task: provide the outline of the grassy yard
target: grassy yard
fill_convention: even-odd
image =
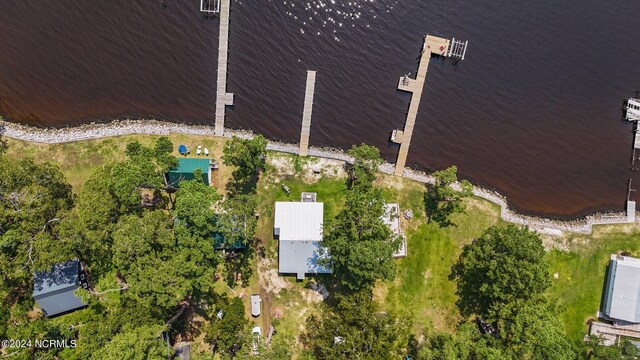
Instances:
[[[499,222],[499,207],[479,198],[466,199],[467,212],[453,217],[456,226],[443,229],[434,224],[427,223],[424,214],[424,185],[406,179],[380,174],[375,183],[383,189],[383,195],[388,201],[400,203],[401,211],[412,208],[414,215],[412,220],[401,219],[408,243],[408,257],[397,260],[398,274],[394,281],[378,283],[374,293],[383,309],[407,315],[413,320],[414,331],[420,332],[428,325],[439,331],[453,331],[460,318],[456,305],[455,284],[448,279],[451,269],[463,247],[481,234],[488,227]],[[233,290],[237,293],[245,293],[245,303],[249,311],[249,294],[254,293],[268,294],[262,316],[252,321],[263,326],[265,332],[269,323],[277,323],[278,336],[297,337],[304,329],[304,320],[318,308],[318,293],[309,289],[310,281],[298,282],[292,277],[280,277],[277,272],[277,243],[272,240],[274,201],[299,201],[301,191],[317,192],[317,199],[325,204],[325,221],[334,217],[344,205],[345,175],[341,162],[323,159],[303,158],[287,154],[269,153],[267,167],[258,184],[259,208],[260,216],[256,235],[262,248],[251,260],[255,270],[242,286]],[[579,340],[586,331],[586,320],[595,315],[599,305],[607,262],[611,253],[628,251],[640,257],[640,226],[597,226],[592,235],[568,235],[564,238],[550,241],[562,244],[561,250],[549,250],[550,275],[558,272],[558,278],[554,279],[549,294],[562,305],[562,319],[567,333],[572,339]],[[124,150],[127,143],[134,140],[146,145],[152,145],[159,136],[149,135],[130,135],[118,137],[52,145],[31,143],[8,139],[9,147],[8,156],[20,159],[30,157],[39,162],[49,161],[58,164],[77,193],[94,169],[109,161],[124,159]],[[210,148],[210,157],[220,161],[225,138],[172,134],[169,137],[176,146],[184,143],[194,150],[198,144]],[[233,169],[222,166],[214,177],[214,184],[222,194]],[[216,285],[218,290],[233,293],[222,280]],[[285,183],[291,191],[290,195],[285,194],[280,187]],[[272,313],[277,314],[277,321],[272,318]]]
[[[324,202],[324,215],[325,221],[335,216],[343,206],[345,185],[342,166],[339,162],[325,161],[309,158],[300,158],[294,155],[270,153],[266,170],[262,175],[257,189],[260,200],[260,215],[256,235],[264,249],[264,256],[258,259],[257,267],[259,274],[258,286],[263,294],[263,317],[267,317],[270,323],[277,327],[277,336],[297,339],[304,329],[305,319],[317,310],[317,304],[323,300],[318,292],[312,290],[308,287],[315,281],[311,276],[301,282],[296,280],[294,276],[278,276],[278,255],[277,242],[273,240],[274,206],[275,201],[300,201],[301,192],[316,192],[318,202]],[[284,183],[290,190],[290,194],[286,194],[281,188]],[[322,169],[319,174],[315,172],[320,164]]]
[[[127,144],[132,141],[137,141],[144,145],[152,146],[160,136],[136,134],[123,136],[92,140],[87,140],[58,144],[47,144],[27,142],[8,138],[6,139],[9,146],[8,156],[20,159],[31,158],[38,162],[50,162],[58,164],[75,192],[79,192],[85,182],[96,168],[111,161],[123,160],[127,157],[124,152]],[[206,147],[210,150],[209,158],[221,160],[223,145],[229,139],[217,137],[190,135],[171,133],[169,137],[175,146],[174,155],[180,157],[177,151],[178,144],[186,144],[192,151],[191,157],[196,157],[195,148],[199,145]],[[230,170],[221,166],[221,172],[214,175],[220,179],[213,181],[219,190],[224,191],[224,181],[230,177]]]
[[[477,199],[466,200],[467,214],[453,216],[456,226],[443,229],[435,224],[426,222],[424,217],[414,217],[411,224],[403,224],[407,240],[408,256],[398,261],[398,275],[393,283],[379,283],[375,293],[386,309],[409,316],[413,322],[414,330],[419,333],[426,327],[432,327],[439,331],[452,332],[460,319],[459,311],[456,306],[455,284],[449,280],[449,274],[463,246],[479,236],[487,228],[499,220],[497,207],[485,201]],[[419,189],[414,189],[415,194],[406,199],[408,203],[403,201],[403,193],[397,194],[402,209],[411,208],[416,198],[422,199],[424,189],[421,185]]]
[[[558,272],[558,279],[554,279],[551,291],[552,298],[557,299],[563,308],[562,317],[566,332],[573,340],[580,340],[587,330],[586,320],[591,317],[595,318],[599,307],[603,289],[606,268],[611,254],[626,251],[637,257],[640,256],[640,230],[637,226],[629,225],[595,226],[593,234],[589,236],[579,235],[570,235],[567,240],[570,251],[553,250],[549,252],[550,269],[552,274]]]

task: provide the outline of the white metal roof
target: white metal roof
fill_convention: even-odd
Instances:
[[[261,311],[261,299],[260,295],[251,295],[251,315],[255,317],[260,315]]]
[[[618,256],[614,254],[611,258],[608,283],[609,288],[606,301],[605,314],[614,319],[635,323],[640,323],[640,259],[623,256]]]
[[[279,235],[279,240],[312,241],[322,241],[323,217],[323,202],[275,202],[275,212],[274,233]]]

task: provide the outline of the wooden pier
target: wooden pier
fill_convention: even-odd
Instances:
[[[429,63],[432,55],[447,56],[449,51],[450,44],[450,40],[429,35],[426,35],[424,42],[421,57],[417,73],[415,79],[404,76],[400,78],[398,86],[399,90],[412,93],[409,109],[407,113],[404,130],[394,130],[391,141],[401,144],[395,167],[395,175],[399,176],[403,175],[409,148],[425,82]]]
[[[234,101],[234,97],[233,93],[227,93],[227,71],[229,30],[230,0],[221,0],[220,5],[220,21],[218,55],[217,84],[215,121],[214,134],[221,137],[224,133],[225,113],[225,107],[233,105]]]
[[[307,156],[309,143],[311,119],[314,97],[316,75],[316,71],[308,70],[307,75],[305,96],[301,132],[299,150],[299,156]]]

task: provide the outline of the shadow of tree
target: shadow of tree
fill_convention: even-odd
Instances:
[[[227,285],[232,288],[238,283],[238,275],[242,275],[242,283],[244,287],[249,284],[245,281],[253,276],[253,260],[256,253],[256,247],[257,239],[254,238],[253,241],[247,243],[247,245],[245,249],[238,251],[232,251],[227,253],[224,266],[225,266],[226,278]]]
[[[437,195],[436,186],[432,184],[426,184],[426,190],[424,194],[425,213],[427,218],[428,223],[435,222],[442,228],[450,226],[458,226],[449,219],[449,215],[453,210],[451,204],[446,200],[439,200]]]

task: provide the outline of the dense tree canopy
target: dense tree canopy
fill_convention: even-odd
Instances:
[[[258,173],[265,169],[266,150],[267,140],[262,135],[258,135],[251,139],[245,139],[234,136],[226,145],[223,150],[223,161],[225,165],[236,167],[233,173],[233,182],[229,184],[231,192],[252,192],[255,188],[255,181]]]
[[[193,235],[205,238],[210,237],[216,227],[213,221],[216,211],[213,205],[221,199],[215,188],[205,185],[197,176],[195,180],[181,181],[179,190],[176,194],[176,200],[174,210],[179,223],[184,224]]]
[[[59,215],[73,207],[73,198],[71,188],[58,168],[50,164],[37,164],[31,160],[18,161],[0,157],[0,297],[3,303],[12,303],[6,298],[18,295],[18,299],[25,295],[24,284],[29,284],[34,271],[49,267],[53,262],[51,257],[34,249],[41,247],[41,243],[50,241],[53,226],[60,221]]]
[[[511,224],[491,227],[479,238],[465,246],[451,275],[457,281],[460,309],[464,315],[477,314],[491,321],[500,320],[500,314],[504,307],[518,302],[537,298],[550,286],[550,278],[543,245],[538,235],[525,228]]]
[[[343,285],[352,290],[357,290],[371,288],[378,279],[389,280],[394,279],[396,272],[396,267],[393,256],[401,244],[401,239],[393,236],[389,227],[383,222],[382,217],[384,213],[384,202],[379,189],[371,187],[361,187],[348,191],[345,205],[334,221],[328,221],[325,226],[323,243],[328,249],[331,259],[328,263],[333,269],[334,276],[338,277]]]
[[[408,340],[410,325],[409,320],[403,317],[398,317],[391,313],[380,312],[376,309],[368,291],[364,291],[344,296],[338,296],[336,308],[323,306],[320,315],[312,315],[307,320],[307,331],[302,337],[304,344],[311,349],[316,359],[398,359],[403,353]]]
[[[463,199],[472,195],[472,186],[468,181],[464,180],[459,182],[459,189],[455,189],[451,186],[457,183],[457,166],[452,166],[444,170],[434,172],[435,184],[429,185],[425,194],[425,202],[426,212],[430,222],[434,221],[443,227],[448,226],[453,224],[450,219],[450,214],[459,213],[464,211]]]
[[[257,219],[255,215],[255,211],[257,206],[257,196],[253,194],[239,194],[225,200],[222,204],[222,210],[217,216],[216,230],[222,234],[227,244],[233,244],[239,241],[243,241],[250,245],[254,235],[257,223]]]
[[[252,232],[255,228],[255,217],[245,206],[256,207],[253,195],[239,195],[230,202],[215,207],[222,197],[213,189],[198,181],[184,181],[176,196],[176,206],[169,208],[164,191],[163,172],[175,164],[171,141],[161,137],[151,149],[134,141],[127,145],[126,159],[107,163],[97,168],[75,198],[59,169],[51,164],[38,164],[30,160],[12,160],[0,155],[0,275],[3,281],[0,285],[0,338],[31,339],[37,338],[72,339],[81,344],[75,349],[37,350],[37,358],[97,358],[104,359],[167,358],[166,344],[161,337],[162,331],[171,331],[162,325],[170,319],[179,319],[183,310],[199,306],[206,308],[213,298],[213,281],[219,258],[213,248],[211,233],[216,225],[212,214],[223,207],[230,213],[246,216],[250,227],[241,229]],[[35,304],[31,295],[34,270],[49,269],[52,264],[65,261],[77,257],[89,270],[89,291],[79,290],[78,294],[89,303],[88,308],[65,316],[55,321],[43,319],[42,313],[32,311]],[[35,349],[25,348],[11,353],[14,358],[29,358]],[[142,193],[150,193],[159,200],[148,206],[142,200]]]
[[[357,146],[353,146],[347,153],[354,158],[353,164],[348,165],[348,168],[352,184],[357,185],[369,186],[373,181],[378,168],[383,162],[378,148],[366,144],[362,144]]]
[[[168,350],[162,336],[163,326],[141,326],[118,334],[102,348],[93,354],[92,359],[99,360],[118,360],[122,359],[141,360],[163,360],[167,358]]]
[[[243,346],[250,344],[251,337],[250,332],[250,322],[246,319],[244,305],[241,299],[237,298],[227,299],[226,297],[222,297],[219,302],[220,306],[216,309],[215,314],[212,314],[212,323],[206,328],[205,339],[214,346],[217,352],[233,357],[241,350]],[[221,311],[221,319],[217,317],[217,311]]]
[[[515,359],[553,359],[562,360],[575,359],[576,354],[562,330],[562,326],[559,320],[559,313],[557,309],[543,299],[512,302],[501,309],[498,323],[499,337],[503,345]]]
[[[409,351],[411,359],[418,360],[447,360],[470,359],[502,360],[510,358],[500,347],[496,347],[494,339],[488,336],[482,336],[476,324],[469,322],[462,322],[454,334],[436,332],[428,328],[423,331],[423,341],[419,342],[414,338],[410,339],[409,344]]]

